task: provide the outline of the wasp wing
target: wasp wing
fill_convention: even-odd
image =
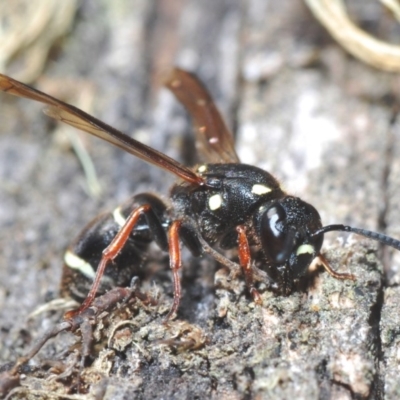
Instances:
[[[92,116],[77,108],[7,76],[0,74],[0,90],[17,96],[30,99],[47,104],[51,107],[45,108],[45,113],[51,117],[61,121],[76,128],[89,133],[111,143],[116,146],[150,163],[167,170],[185,180],[199,185],[203,184],[202,178],[186,167],[164,154],[150,147],[143,144]]]
[[[197,142],[196,143],[197,149],[206,157],[207,161],[215,163],[239,163],[240,161],[234,147],[234,139],[232,134],[226,125],[208,91],[198,79],[193,75],[179,68],[174,68],[165,81],[165,86],[170,90],[189,112],[192,118],[195,129]]]

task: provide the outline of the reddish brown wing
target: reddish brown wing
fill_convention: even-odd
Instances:
[[[186,167],[166,155],[139,142],[75,107],[28,86],[7,76],[0,74],[0,90],[18,96],[47,104],[51,107],[45,109],[45,113],[51,117],[59,120],[78,129],[82,130],[107,141],[124,150],[148,162],[165,169],[173,173],[186,181],[200,185],[203,184],[202,178]]]
[[[234,147],[234,141],[233,136],[226,126],[219,112],[207,90],[195,76],[178,68],[174,68],[165,81],[165,86],[169,88],[177,98],[185,107],[192,117],[195,129],[198,149],[207,159],[208,162],[219,163],[239,163],[240,161]]]

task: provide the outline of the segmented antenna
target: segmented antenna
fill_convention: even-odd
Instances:
[[[385,245],[392,247],[400,251],[400,241],[386,235],[380,233],[367,230],[359,228],[355,228],[353,227],[340,224],[335,224],[333,225],[329,225],[321,228],[312,234],[311,233],[311,237],[318,236],[327,232],[334,231],[339,231],[352,232],[357,234],[380,242]]]

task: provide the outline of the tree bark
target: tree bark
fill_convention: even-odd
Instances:
[[[399,128],[396,120],[400,83],[398,75],[375,70],[346,54],[316,21],[303,3],[297,1],[231,0],[166,0],[162,1],[136,0],[129,2],[82,2],[67,37],[53,46],[45,71],[35,84],[40,89],[82,107],[113,126],[191,166],[197,162],[190,123],[180,106],[160,85],[162,76],[175,64],[194,72],[205,82],[235,135],[241,161],[258,166],[274,174],[289,192],[314,205],[321,214],[324,224],[343,223],[378,231],[400,238],[399,193]],[[322,270],[312,271],[295,293],[285,297],[264,291],[262,307],[254,304],[246,291],[241,276],[227,290],[220,286],[226,277],[208,258],[197,260],[185,254],[183,272],[183,296],[177,319],[164,326],[161,321],[173,300],[167,260],[157,249],[150,256],[148,278],[141,282],[141,289],[157,299],[157,307],[140,301],[111,310],[96,327],[96,345],[80,379],[90,398],[118,399],[145,398],[392,399],[400,397],[398,374],[400,255],[369,240],[337,233],[327,233],[323,250],[335,270],[356,274],[357,281],[337,281]],[[80,164],[64,135],[54,133],[55,125],[39,112],[42,107],[1,94],[0,159],[0,310],[0,359],[5,371],[49,327],[62,320],[62,312],[47,312],[29,319],[30,312],[57,295],[64,250],[84,225],[101,210],[112,209],[134,193],[152,190],[166,197],[174,177],[99,141],[78,133],[93,160],[102,190],[100,197],[91,196]],[[74,365],[73,353],[66,351],[77,338],[65,332],[49,342],[24,370],[24,376],[11,398],[70,398],[71,377],[55,380],[46,360],[61,360],[64,366]],[[371,0],[369,6],[351,9],[352,17],[382,39],[398,37],[399,27]],[[14,64],[5,72],[12,76],[18,65]]]

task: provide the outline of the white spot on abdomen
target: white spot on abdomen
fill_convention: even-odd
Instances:
[[[120,227],[124,226],[126,222],[126,218],[122,215],[121,211],[121,207],[117,207],[113,212],[113,216],[114,220]]]
[[[87,278],[94,279],[96,273],[95,272],[92,266],[87,262],[75,254],[68,250],[65,254],[64,257],[64,261],[66,265],[70,268],[80,271],[83,275],[87,277]]]

